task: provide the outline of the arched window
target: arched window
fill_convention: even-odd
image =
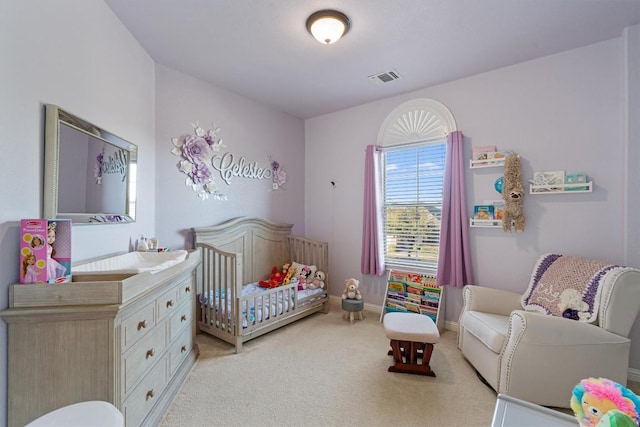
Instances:
[[[389,267],[417,269],[435,273],[437,267],[440,236],[447,135],[456,129],[454,117],[446,106],[432,99],[417,99],[402,104],[392,111],[381,126],[378,136],[378,145],[383,147],[383,231],[385,266]]]

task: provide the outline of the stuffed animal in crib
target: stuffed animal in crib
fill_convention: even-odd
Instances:
[[[305,265],[306,266],[302,267],[301,271],[298,277],[298,290],[301,290],[306,289],[307,284],[314,278],[308,276],[312,275],[311,274],[311,269],[309,266]]]
[[[283,284],[286,285],[290,284],[291,280],[294,276],[297,271],[297,268],[291,265],[292,266],[289,266],[286,274],[283,281]]]
[[[283,277],[286,276],[291,265],[290,263],[287,263],[283,264],[281,272],[282,272]]]
[[[515,222],[515,231],[520,232],[524,231],[525,221],[525,217],[523,212],[524,196],[524,189],[521,176],[521,167],[519,155],[511,153],[505,158],[504,173],[504,179],[502,191],[502,195],[505,202],[503,214],[503,230],[510,232],[512,227],[512,221]]]
[[[573,389],[570,405],[581,427],[615,427],[637,426],[640,421],[639,411],[640,407],[640,398],[624,386],[604,378],[589,378],[581,380]]]
[[[345,288],[342,294],[342,299],[354,299],[359,300],[362,298],[361,294],[359,290],[359,281],[354,278],[350,278],[345,281]]]
[[[317,289],[319,288],[324,289],[325,287],[325,273],[321,271],[317,271],[315,274],[314,278],[308,282],[305,286],[307,286],[303,289]]]
[[[278,270],[278,267],[274,266],[272,269],[272,273],[267,281],[258,281],[258,285],[263,288],[274,288],[282,285],[285,276]]]

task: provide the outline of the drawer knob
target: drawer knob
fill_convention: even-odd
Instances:
[[[144,328],[146,328],[147,324],[146,320],[142,320],[144,321],[139,322],[137,326],[137,329],[138,331]]]
[[[185,289],[185,293],[190,293],[191,291],[191,287],[189,286],[188,285]]]
[[[166,302],[166,307],[169,308],[167,307],[172,307],[174,305],[173,300],[170,300]]]
[[[186,321],[187,319],[187,317],[184,313],[181,317],[181,322]]]
[[[152,348],[148,350],[147,350],[145,358],[147,359],[153,356],[154,356],[155,353],[153,348]]]
[[[150,390],[148,390],[146,394],[146,400],[150,400],[149,399],[154,397],[154,390],[152,389]]]
[[[184,353],[186,350],[186,345],[183,345],[181,348],[181,353]]]

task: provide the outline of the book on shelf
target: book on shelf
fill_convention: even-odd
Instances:
[[[405,305],[407,311],[416,313],[420,314],[421,312],[420,305],[412,302],[406,302]]]
[[[494,219],[501,220],[503,219],[504,213],[504,204],[505,206],[504,200],[498,200],[493,202],[494,210]]]
[[[437,313],[430,312],[424,311],[420,313],[428,316],[432,319],[432,320],[435,324],[437,321]]]
[[[492,165],[499,164],[505,160],[507,152],[497,151],[495,152],[491,152],[487,153],[487,163],[488,165]]]
[[[394,292],[388,292],[387,294],[387,298],[390,299],[402,301],[404,301],[405,297],[404,292],[400,293]]]
[[[495,219],[495,209],[493,205],[474,205],[474,211],[473,218],[483,220],[491,220]]]
[[[582,183],[587,184],[587,178],[586,174],[579,173],[577,174],[567,174],[565,177],[565,184],[578,184]],[[588,186],[577,186],[565,187],[565,191],[583,191],[588,190]]]
[[[564,191],[563,184],[565,184],[565,171],[543,171],[541,172],[534,172],[533,179],[531,183],[537,186],[544,186],[541,188],[535,188],[531,191],[536,192],[555,192]],[[560,187],[555,187],[555,185],[560,185]]]
[[[389,291],[404,292],[405,292],[405,286],[404,282],[396,281],[398,280],[392,280],[394,281],[389,280],[388,285],[388,287]]]
[[[475,161],[479,161],[488,160],[488,153],[495,153],[496,151],[496,146],[476,146],[472,148],[472,159]]]

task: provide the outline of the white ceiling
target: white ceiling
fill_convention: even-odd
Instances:
[[[621,36],[625,27],[640,23],[640,0],[293,0],[104,0],[156,62],[304,119],[552,54]],[[343,39],[332,45],[321,45],[306,31],[305,20],[314,11],[330,8],[336,9],[348,15],[352,23],[351,29]],[[396,70],[403,78],[384,84],[374,84],[367,77],[390,70]]]

